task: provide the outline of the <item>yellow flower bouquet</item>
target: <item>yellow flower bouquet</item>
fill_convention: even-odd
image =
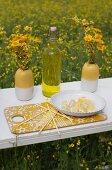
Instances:
[[[19,32],[21,31],[21,26],[16,26],[15,31],[15,33],[11,35],[8,48],[9,48],[11,55],[16,58],[18,64],[20,68],[20,69],[25,70],[29,68],[29,63],[31,59],[32,55],[32,48],[34,44],[35,43],[39,43],[40,41],[40,39],[36,37],[33,37],[32,34],[32,27],[26,26],[24,27],[24,31],[23,31],[24,33]]]
[[[86,43],[87,51],[87,52],[89,56],[88,62],[84,64],[84,65],[82,69],[81,85],[83,90],[86,90],[92,92],[96,91],[98,85],[99,73],[99,68],[97,64],[95,62],[95,58],[97,51],[99,51],[103,52],[105,48],[105,47],[102,34],[100,29],[94,27],[93,24],[95,24],[90,22],[90,23],[85,20],[82,20],[82,24],[84,28],[84,32],[85,34],[84,39]]]
[[[12,56],[15,57],[19,66],[19,68],[16,72],[15,77],[15,85],[16,95],[19,100],[28,100],[32,98],[33,97],[34,81],[33,74],[31,69],[29,69],[30,62],[32,55],[32,51],[34,43],[36,43],[40,42],[39,38],[34,38],[32,35],[32,28],[28,26],[24,27],[23,33],[21,33],[21,28],[20,26],[16,26],[16,29],[14,34],[12,34],[9,42],[9,46],[8,47]]]
[[[99,28],[95,28],[91,22],[90,23],[85,20],[82,20],[82,24],[84,28],[84,32],[85,34],[84,39],[86,43],[87,48],[87,52],[89,56],[89,61],[87,62],[91,63],[95,63],[95,59],[96,51],[101,51],[102,53],[105,49],[104,41],[103,40],[103,36],[100,29]]]
[[[90,21],[85,20],[87,19],[80,19],[76,16],[72,18],[73,22],[81,27],[84,33],[83,32],[84,37],[83,37],[82,41],[84,40],[85,45],[86,43],[86,50],[89,57],[88,60],[89,61],[85,63],[82,69],[81,81],[81,85],[82,89],[88,91],[92,92],[96,91],[98,83],[99,73],[99,67],[95,62],[95,58],[97,53],[97,56],[99,51],[103,52],[105,49],[104,40],[103,42],[103,37],[102,33],[100,29],[95,27],[94,24],[94,22]]]

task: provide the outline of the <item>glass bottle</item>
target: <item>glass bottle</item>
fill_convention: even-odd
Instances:
[[[49,97],[55,93],[59,92],[60,88],[61,76],[61,53],[57,45],[57,28],[55,27],[51,27],[50,30],[50,35],[48,44],[47,48],[44,49],[43,54],[43,66],[42,83],[42,89],[43,95]]]

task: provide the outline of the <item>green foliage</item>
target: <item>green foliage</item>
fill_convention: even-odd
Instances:
[[[15,26],[20,24],[23,29],[27,25],[33,28],[32,32],[34,37],[38,37],[42,40],[40,44],[34,46],[31,67],[33,71],[35,80],[35,85],[41,84],[41,71],[42,73],[41,57],[42,49],[46,46],[48,37],[48,31],[50,26],[57,26],[59,31],[59,38],[58,43],[63,55],[62,82],[80,80],[82,66],[87,59],[86,49],[85,45],[82,40],[83,36],[84,36],[80,28],[76,26],[72,20],[72,19],[76,14],[80,18],[94,21],[95,25],[101,29],[103,33],[106,46],[106,51],[102,54],[96,54],[96,60],[100,67],[100,78],[111,77],[112,73],[112,33],[111,29],[112,21],[112,0],[90,0],[92,1],[84,0],[45,0],[47,1],[41,0],[17,0],[11,0],[3,1],[5,0],[0,0],[0,70],[0,88],[14,87],[14,74],[18,67],[16,63],[14,58],[10,55],[7,49],[7,37],[9,38],[14,31]],[[101,169],[101,167],[110,164],[110,168],[111,170],[112,156],[112,139],[111,132],[94,135],[87,136],[74,138],[52,142],[28,146],[21,147],[13,149],[0,150],[0,169],[3,170],[48,170],[86,170]]]

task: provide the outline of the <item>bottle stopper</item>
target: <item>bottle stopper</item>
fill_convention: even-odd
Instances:
[[[52,27],[51,26],[50,31],[53,32],[57,31],[57,28],[56,27]]]

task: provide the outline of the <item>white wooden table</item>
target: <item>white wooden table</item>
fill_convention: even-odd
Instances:
[[[107,120],[99,122],[92,123],[80,125],[76,125],[76,126],[62,128],[60,129],[61,135],[59,136],[56,129],[52,130],[49,130],[42,132],[39,136],[37,132],[25,134],[18,135],[12,134],[8,126],[4,113],[4,108],[10,106],[22,105],[26,104],[35,103],[39,103],[45,101],[46,101],[46,99],[42,94],[41,90],[41,86],[36,86],[35,89],[35,95],[33,99],[25,102],[17,100],[16,96],[15,95],[15,89],[11,88],[0,90],[0,149],[13,147],[31,144],[44,142],[57,140],[72,137],[80,136],[90,134],[107,131],[112,130],[112,78],[108,78],[104,79],[100,79],[98,89],[95,93],[96,93],[104,97],[107,103],[104,111],[107,115],[108,116]],[[80,90],[80,82],[71,82],[67,83],[62,83],[61,86],[61,91],[70,89],[75,90]]]

